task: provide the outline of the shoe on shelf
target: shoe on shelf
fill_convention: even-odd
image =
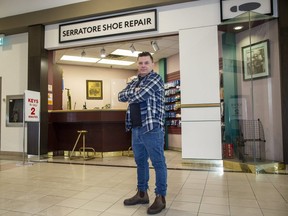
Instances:
[[[149,197],[147,191],[140,191],[138,190],[136,194],[132,197],[124,200],[124,205],[128,206],[132,205],[141,204],[148,204],[149,202]]]
[[[147,212],[147,214],[157,214],[161,212],[162,210],[166,208],[166,202],[165,197],[160,195],[156,195],[154,202],[148,209]]]

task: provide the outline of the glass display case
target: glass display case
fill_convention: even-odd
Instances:
[[[248,11],[239,16],[224,22],[218,26],[219,34],[221,69],[223,87],[221,91],[223,107],[223,116],[222,120],[223,130],[223,146],[231,145],[234,152],[234,157],[243,162],[262,162],[267,160],[272,161],[280,157],[282,139],[281,112],[280,83],[279,55],[278,32],[278,25],[277,20],[273,17],[260,14],[250,11]]]

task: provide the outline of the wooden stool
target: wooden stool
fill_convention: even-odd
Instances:
[[[128,149],[128,154],[127,152],[129,158],[130,155],[131,150],[132,152],[132,147],[131,145]]]
[[[79,149],[80,155],[82,151],[84,160],[95,158],[95,151],[94,148],[90,147],[86,147],[85,142],[85,136],[88,131],[86,130],[81,130],[77,131],[79,134],[72,150],[70,154],[69,158],[72,159],[73,155],[74,152],[79,140],[82,134],[82,147],[79,148]],[[86,150],[89,150],[93,152],[94,154],[94,156],[90,157],[92,156],[89,157],[87,153],[87,157],[85,156]]]

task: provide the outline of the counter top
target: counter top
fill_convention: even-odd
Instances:
[[[80,112],[93,112],[106,111],[104,112],[109,111],[126,111],[126,109],[83,109],[81,110],[49,110],[48,113],[65,113]]]
[[[125,122],[126,110],[122,109],[123,110],[117,109],[95,109],[87,110],[89,109],[85,110],[54,110],[48,113],[49,122],[52,123],[61,122],[65,123],[72,122],[92,122],[96,123],[111,122]]]

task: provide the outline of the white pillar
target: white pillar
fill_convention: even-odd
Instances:
[[[180,51],[180,66],[181,88],[181,103],[185,108],[181,108],[182,130],[182,159],[222,159],[221,130],[220,107],[219,80],[218,32],[217,26],[208,26],[210,27],[205,27],[189,29],[179,31]]]

